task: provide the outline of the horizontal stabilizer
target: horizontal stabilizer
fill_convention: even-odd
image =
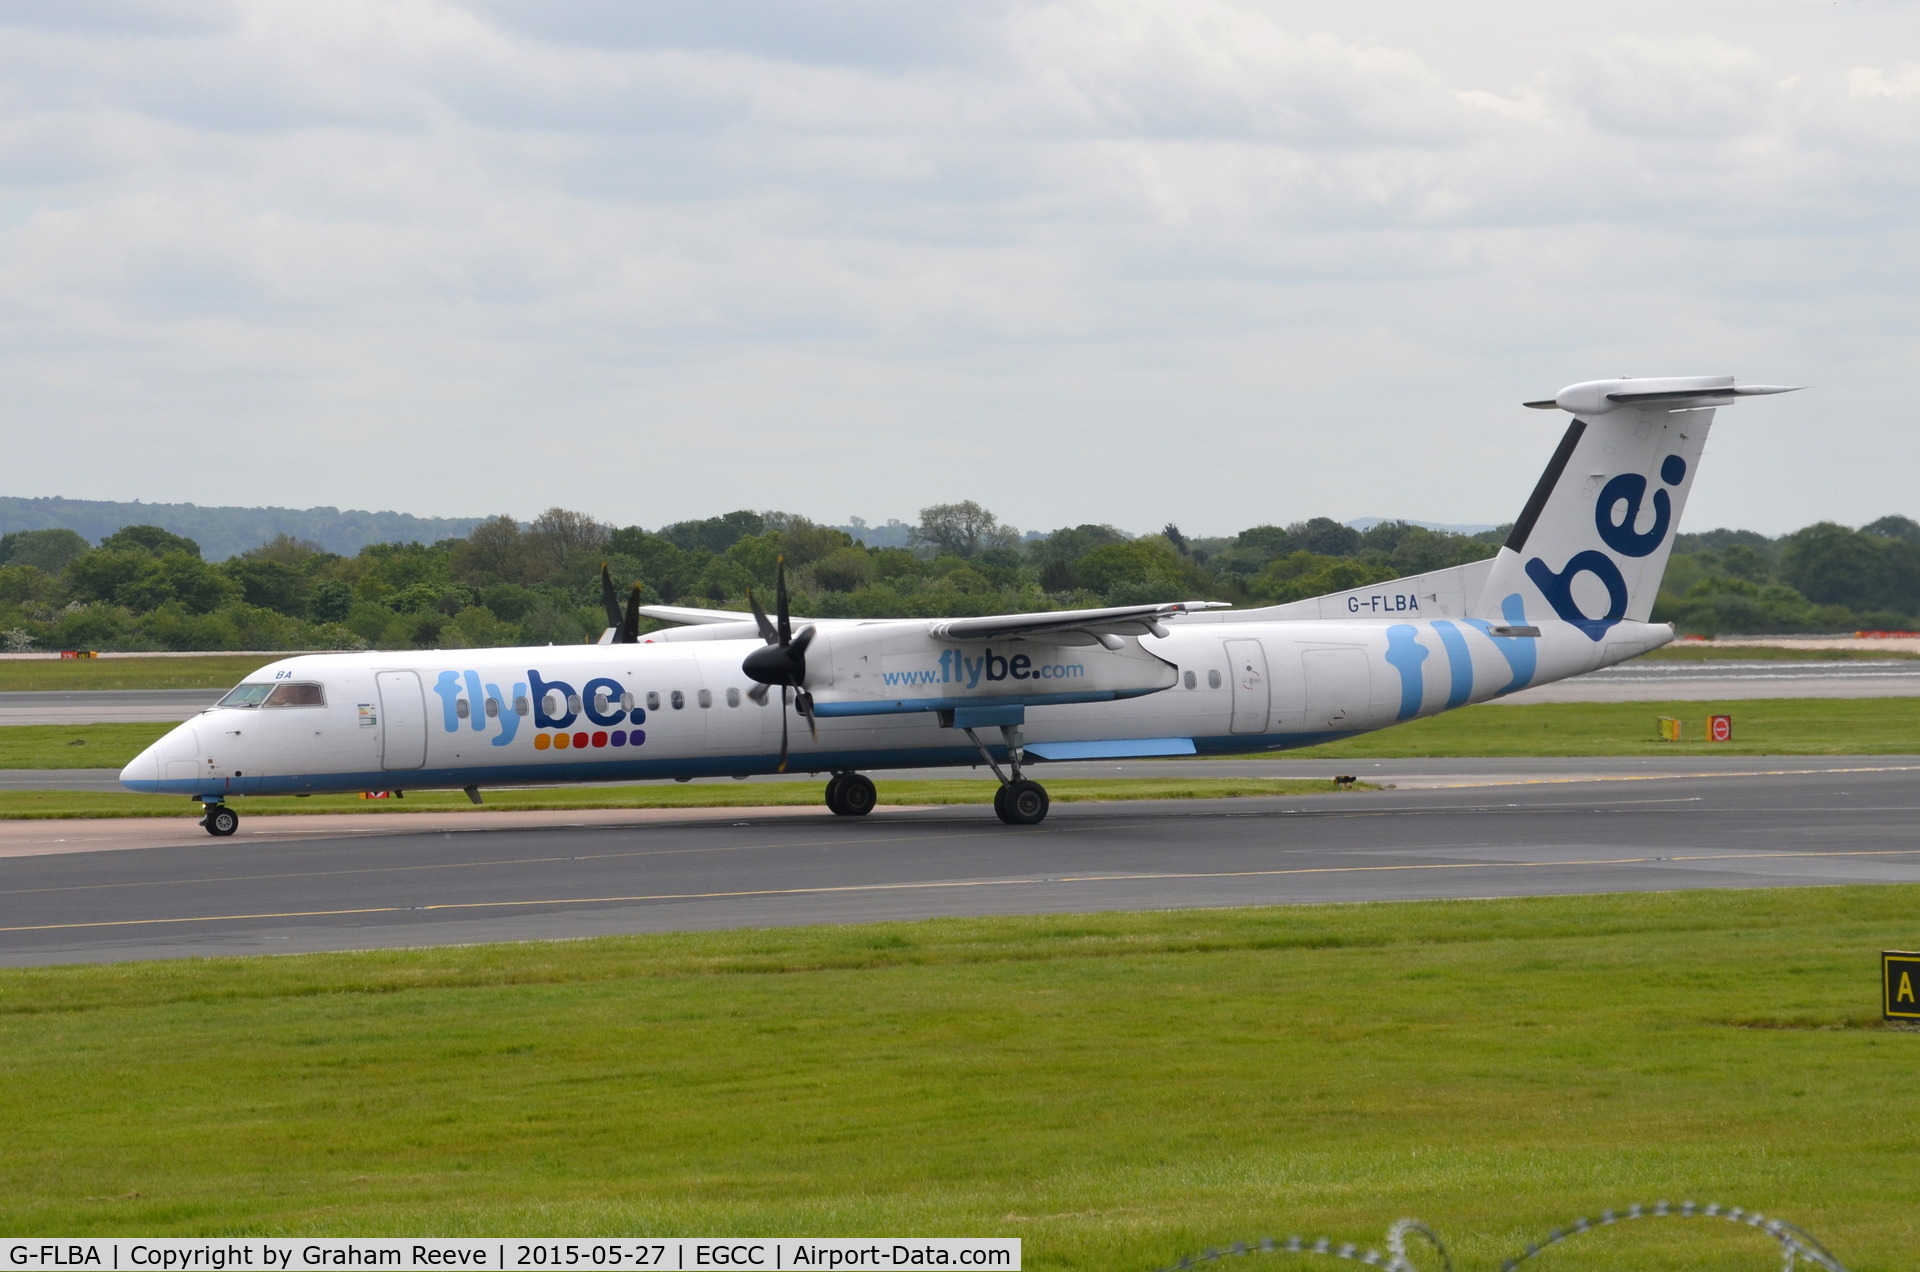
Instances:
[[[1802,386],[1736,385],[1732,376],[1601,379],[1565,387],[1554,399],[1529,401],[1522,404],[1533,409],[1560,409],[1582,416],[1601,415],[1622,407],[1666,405],[1672,409],[1688,409],[1730,404],[1739,397],[1776,394],[1795,391]]]

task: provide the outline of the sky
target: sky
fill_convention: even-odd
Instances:
[[[1920,348],[1920,0],[1230,3],[1225,0],[535,0],[0,0],[0,495],[391,509],[423,515],[532,515],[555,503],[645,527],[747,507],[875,522],[970,498],[1026,530],[1090,522],[1209,535],[1321,515],[1496,524],[1518,513],[1565,420],[1518,404],[1594,377],[1725,374],[1812,388],[1721,410],[1686,522],[1781,533],[1822,518],[1857,525],[1892,512],[1920,518],[1920,450],[1913,403]]]

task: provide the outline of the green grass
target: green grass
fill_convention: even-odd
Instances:
[[[1280,757],[1319,760],[1357,758],[1487,756],[1623,756],[1684,754],[1755,755],[1920,754],[1920,698],[1871,699],[1767,699],[1707,702],[1480,705],[1401,725],[1336,744],[1280,753]],[[121,767],[171,726],[117,723],[113,725],[0,727],[0,768],[54,768]],[[1734,716],[1734,742],[1713,744],[1703,740],[1706,716],[1721,713]],[[1662,743],[1654,736],[1655,722],[1662,714],[1682,718],[1687,733],[1682,743]]]
[[[1760,755],[1920,754],[1920,698],[1872,699],[1772,699],[1708,702],[1480,705],[1397,726],[1345,742],[1277,754],[1283,758],[1319,760],[1401,757],[1511,756]],[[112,725],[0,727],[0,768],[119,768],[171,727],[167,725],[117,724]],[[1718,712],[1734,717],[1734,742],[1710,744],[1704,740],[1705,717]],[[1685,723],[1685,740],[1678,744],[1659,742],[1654,735],[1656,718],[1675,715]]]
[[[1879,647],[1871,642],[1862,642],[1859,648],[1823,649],[1745,645],[1729,642],[1681,641],[1639,656],[1643,659],[1655,661],[1815,661],[1908,660],[1920,658],[1920,654],[1904,650]]]
[[[202,656],[83,659],[0,659],[0,692],[43,690],[196,689],[226,689],[239,682],[245,675],[287,655],[261,654],[230,655],[222,654]]]
[[[76,725],[22,725],[0,726],[0,769],[26,769],[121,768],[175,725],[138,722]]]
[[[1871,698],[1867,699],[1762,699],[1716,702],[1571,703],[1512,705],[1489,703],[1410,722],[1344,742],[1283,753],[1305,759],[1490,756],[1596,756],[1920,754],[1920,698]],[[1733,716],[1734,741],[1722,743],[1705,742],[1705,722],[1710,713]],[[1654,732],[1660,715],[1681,718],[1685,732],[1680,743],[1659,742]]]
[[[825,779],[818,782],[717,783],[493,790],[482,793],[486,803],[476,808],[461,792],[427,791],[408,793],[403,799],[367,800],[357,795],[238,797],[233,805],[243,816],[331,813],[406,813],[532,809],[563,810],[618,808],[646,809],[807,806],[822,805]],[[1196,778],[1064,779],[1045,783],[1050,797],[1057,802],[1230,798],[1335,793],[1336,787],[1330,779]],[[187,816],[198,806],[183,798],[118,792],[38,790],[0,790],[0,820]],[[998,783],[988,780],[951,779],[875,782],[882,805],[990,804]],[[1376,789],[1364,782],[1353,789]]]
[[[1668,1198],[1741,1204],[1802,1223],[1858,1272],[1911,1266],[1920,1223],[1920,1033],[1893,1032],[1877,1020],[1877,950],[1913,942],[1920,887],[1890,886],[961,920],[326,955],[0,971],[0,1122],[15,1129],[0,1160],[0,1224],[9,1235],[109,1233],[1003,1235],[1022,1236],[1029,1269],[1151,1269],[1213,1244],[1297,1231],[1376,1244],[1391,1219],[1419,1215],[1447,1236],[1459,1268],[1487,1269],[1548,1228],[1611,1205]],[[1598,1272],[1777,1267],[1770,1245],[1728,1225],[1645,1226],[1584,1236],[1540,1266]]]

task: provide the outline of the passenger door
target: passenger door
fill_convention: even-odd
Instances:
[[[1270,709],[1270,691],[1265,653],[1261,643],[1254,639],[1237,639],[1224,642],[1231,677],[1232,709],[1230,731],[1236,734],[1260,733],[1266,730]]]
[[[410,671],[382,671],[376,676],[382,716],[382,768],[389,771],[419,769],[424,766],[427,740],[427,719],[422,688],[418,675]]]

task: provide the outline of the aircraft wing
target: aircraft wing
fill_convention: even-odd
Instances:
[[[667,605],[643,605],[638,608],[638,614],[661,621],[686,625],[698,625],[745,622],[750,624],[754,621],[750,613],[742,612]],[[796,617],[792,621],[797,625],[811,620]]]
[[[1069,632],[1084,633],[1091,638],[1167,634],[1160,621],[1190,612],[1225,606],[1224,602],[1187,601],[1183,602],[943,620],[932,623],[927,630],[933,638],[948,640],[986,640]]]

